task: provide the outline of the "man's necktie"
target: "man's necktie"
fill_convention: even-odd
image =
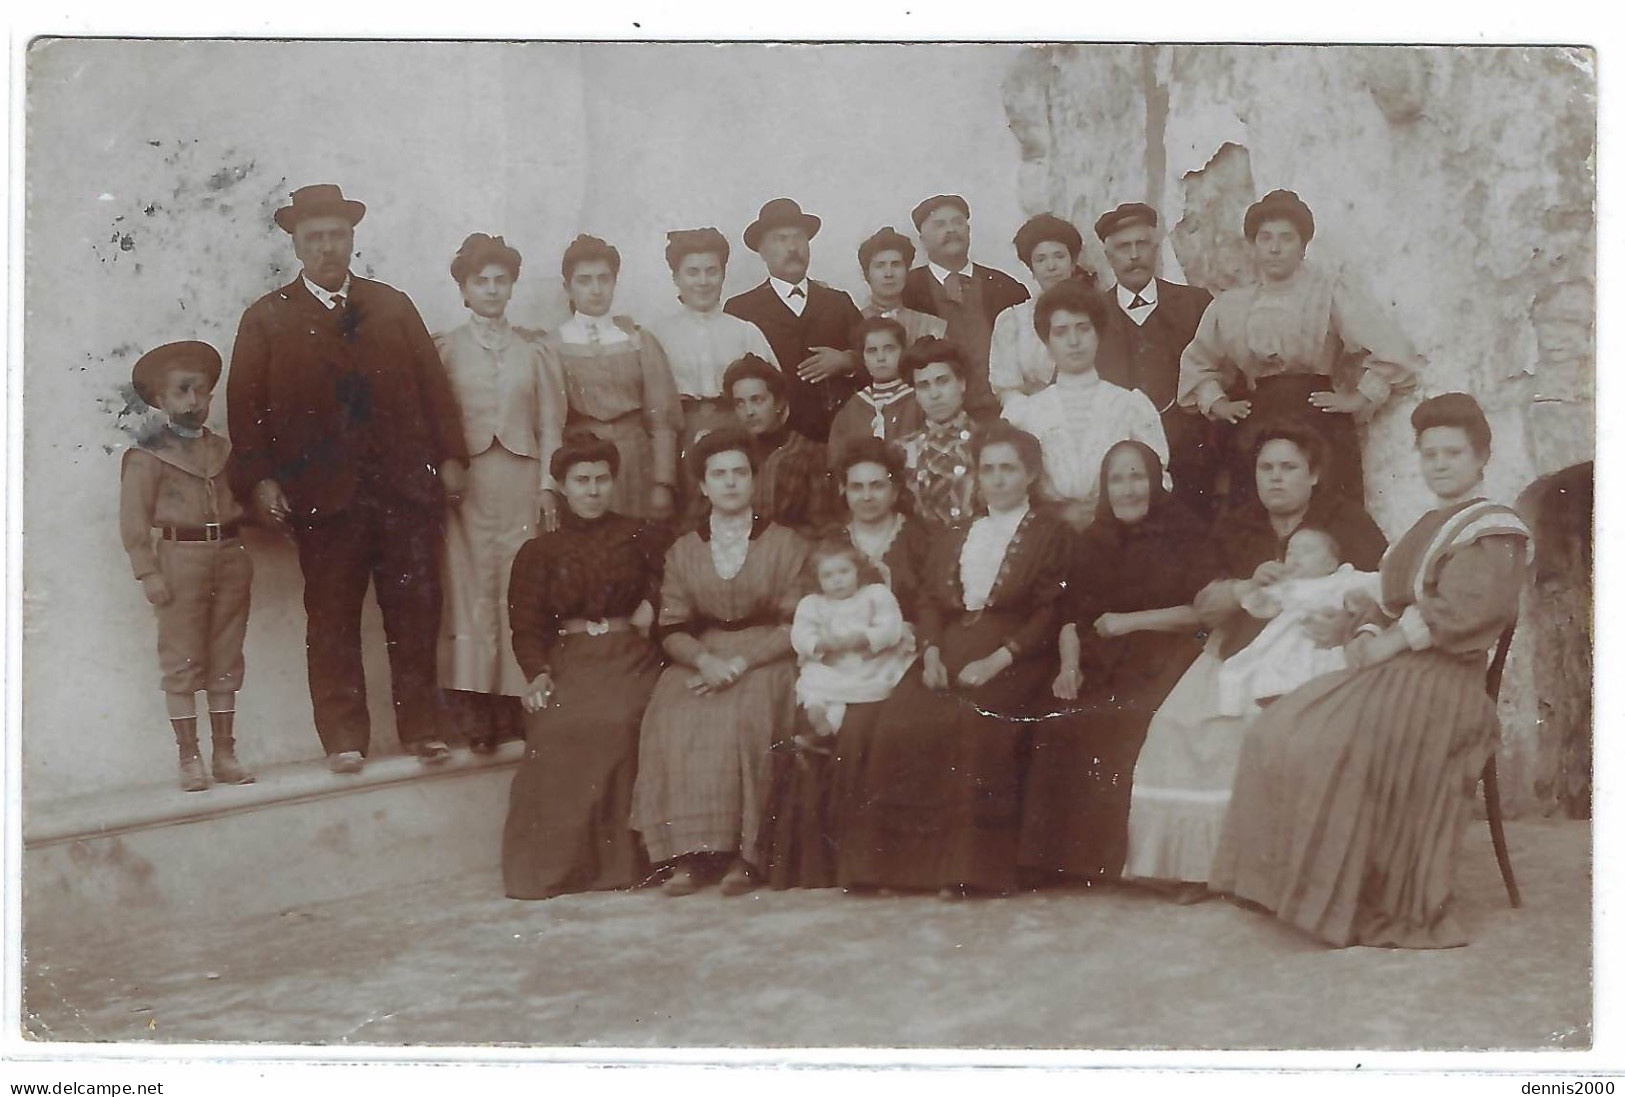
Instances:
[[[792,288],[788,295],[791,298],[800,298],[804,299],[806,295],[800,286],[797,286]]]
[[[1135,294],[1129,306],[1131,310],[1149,307],[1151,304],[1138,294]]]
[[[354,336],[354,317],[343,294],[335,294],[332,299],[334,316],[338,329],[342,335],[348,338]]]
[[[948,300],[957,305],[962,305],[965,300],[966,291],[970,282],[969,278],[962,273],[956,272],[949,275],[944,285],[945,294]]]

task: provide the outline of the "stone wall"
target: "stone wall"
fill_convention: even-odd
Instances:
[[[1005,103],[1022,148],[1021,197],[1027,213],[1054,210],[1084,224],[1122,200],[1148,200],[1162,211],[1167,232],[1163,273],[1218,291],[1253,278],[1241,236],[1242,212],[1255,198],[1279,186],[1296,190],[1317,214],[1310,262],[1342,269],[1390,307],[1428,362],[1418,390],[1377,416],[1367,438],[1368,497],[1373,514],[1392,536],[1403,530],[1429,503],[1414,466],[1407,417],[1418,398],[1452,389],[1472,392],[1486,408],[1497,439],[1486,488],[1510,503],[1536,480],[1591,461],[1594,447],[1595,187],[1595,58],[1578,49],[1126,46],[1034,48],[1020,59],[1006,83]],[[1565,610],[1570,626],[1524,627],[1514,645],[1503,693],[1505,793],[1513,807],[1550,810],[1579,765],[1572,722],[1589,719],[1589,706],[1536,700],[1536,647],[1569,651],[1547,659],[1571,673],[1539,677],[1546,689],[1588,692],[1590,661],[1577,662],[1572,624],[1589,614],[1589,585],[1584,603]],[[1097,269],[1109,275],[1102,254],[1091,252]]]

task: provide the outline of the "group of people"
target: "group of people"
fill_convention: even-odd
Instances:
[[[427,764],[447,758],[449,737],[486,752],[504,737],[526,737],[502,841],[504,886],[517,899],[658,883],[667,895],[793,887],[933,891],[952,899],[1065,882],[1137,881],[1185,902],[1225,892],[1335,944],[1463,944],[1449,904],[1455,855],[1479,770],[1499,731],[1482,679],[1485,652],[1514,616],[1531,538],[1513,511],[1480,497],[1491,432],[1478,404],[1461,392],[1425,399],[1411,415],[1423,475],[1439,504],[1391,549],[1365,509],[1359,423],[1418,376],[1420,361],[1386,314],[1342,279],[1304,264],[1314,216],[1292,191],[1270,192],[1244,218],[1260,281],[1218,295],[1156,277],[1160,219],[1141,202],[1117,206],[1093,225],[1116,279],[1099,290],[1075,226],[1047,213],[1025,223],[1012,242],[1040,291],[970,259],[970,206],[958,195],[927,198],[911,215],[923,250],[889,225],[858,247],[868,304],[806,276],[820,220],[786,197],[768,202],[741,236],[769,272],[761,285],[723,302],[729,240],[713,227],[670,232],[666,253],[679,307],[644,326],[613,310],[621,256],[606,240],[578,236],[559,264],[572,315],[550,334],[520,332],[505,319],[522,257],[499,236],[471,234],[449,264],[469,322],[433,338],[404,294],[348,270],[363,206],[329,183],[300,189],[278,214],[303,270],[244,313],[226,382],[230,445],[203,426],[223,362],[205,343],[166,344],[136,364],[135,389],[169,421],[125,456],[122,528],[135,572],[158,611],[160,664],[186,788],[205,789],[194,695],[208,694],[215,781],[252,780],[233,755],[232,720],[251,567],[237,526],[255,513],[295,540],[305,581],[310,688],[317,729],[336,774],[361,770],[369,738],[358,615],[370,581],[383,611],[400,741]]]

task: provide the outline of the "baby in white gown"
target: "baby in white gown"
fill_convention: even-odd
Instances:
[[[1347,668],[1342,646],[1319,647],[1304,628],[1306,620],[1325,610],[1343,610],[1345,597],[1352,592],[1373,593],[1379,576],[1356,571],[1351,564],[1340,563],[1340,548],[1329,533],[1315,528],[1301,528],[1288,538],[1284,577],[1270,584],[1248,581],[1240,605],[1250,616],[1270,622],[1248,645],[1225,660],[1218,673],[1220,715],[1243,716],[1258,712],[1261,703],[1289,692],[1322,675]]]
[[[886,700],[914,659],[914,637],[893,594],[882,582],[861,583],[861,571],[868,565],[855,548],[847,544],[833,543],[817,545],[811,556],[820,590],[800,600],[792,623],[791,642],[801,664],[795,694],[818,738],[831,736],[839,729],[848,705]]]

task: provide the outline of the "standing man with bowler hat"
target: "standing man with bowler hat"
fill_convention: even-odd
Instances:
[[[1173,493],[1202,521],[1212,520],[1217,506],[1216,479],[1222,460],[1216,432],[1228,428],[1177,404],[1180,359],[1213,297],[1207,290],[1155,277],[1160,241],[1158,212],[1149,205],[1130,201],[1102,215],[1093,226],[1116,277],[1116,284],[1108,291],[1107,328],[1101,334],[1097,368],[1103,379],[1144,393],[1160,413],[1170,453],[1168,472],[1173,482]]]
[[[947,324],[948,338],[962,349],[968,369],[965,409],[978,419],[988,419],[998,415],[999,405],[988,379],[989,355],[994,322],[1000,311],[1028,300],[1030,295],[1020,281],[998,270],[972,263],[969,257],[970,235],[970,207],[960,195],[936,195],[918,204],[911,214],[929,262],[911,271],[902,294],[903,306],[942,318]]]
[[[304,582],[309,682],[317,730],[334,773],[359,773],[371,738],[359,627],[368,582],[374,585],[387,639],[395,714],[400,742],[425,762],[443,761],[450,752],[440,737],[436,653],[442,598],[438,557],[445,507],[461,501],[468,460],[460,410],[432,339],[410,298],[386,284],[351,275],[355,226],[366,212],[362,203],[345,198],[337,185],[321,184],[300,188],[275,216],[303,265],[298,278],[251,304],[240,321],[227,382],[227,420],[237,461],[233,486],[296,540]]]
[[[776,198],[763,205],[757,218],[742,234],[746,247],[760,255],[770,274],[766,282],[727,301],[724,312],[754,323],[766,337],[779,364],[790,381],[788,426],[815,442],[826,442],[832,419],[854,392],[868,383],[868,375],[851,350],[851,334],[863,316],[848,294],[807,277],[811,240],[822,226],[820,218],[804,212],[792,198]]]

